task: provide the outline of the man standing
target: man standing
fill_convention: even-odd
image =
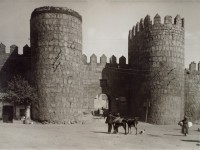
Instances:
[[[113,117],[111,113],[109,112],[108,116],[107,116],[105,124],[106,122],[108,125],[108,133],[110,134],[112,129],[113,119]]]
[[[113,124],[114,122],[114,133],[118,133],[118,126],[119,128],[118,124],[122,122],[122,119],[120,117],[120,113],[117,113],[115,118],[114,116]]]

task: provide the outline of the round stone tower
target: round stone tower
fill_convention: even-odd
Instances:
[[[188,118],[191,121],[195,124],[200,124],[200,61],[198,64],[198,70],[196,70],[196,64],[195,62],[191,62],[189,66],[189,69],[185,69],[185,114]]]
[[[153,25],[149,15],[147,15],[144,20],[142,19],[133,28],[129,33],[129,63],[132,68],[134,73],[133,85],[133,93],[135,93],[132,97],[133,105],[133,109],[141,108],[137,112],[146,120],[151,123],[160,124],[172,124],[176,123],[181,120],[184,114],[184,21],[178,14],[175,18],[173,23],[171,16],[165,16],[164,20],[164,24],[161,23],[161,17],[157,14],[154,18]],[[134,81],[137,77],[137,81],[138,82]]]
[[[37,88],[39,97],[38,105],[33,108],[33,118],[42,121],[46,121],[56,123],[67,123],[72,120],[74,120],[79,113],[81,113],[82,104],[80,100],[81,100],[82,96],[81,63],[82,59],[82,17],[76,12],[72,10],[67,8],[53,7],[42,7],[35,9],[32,13],[30,21],[30,30],[32,57],[32,72],[33,84],[35,84]]]

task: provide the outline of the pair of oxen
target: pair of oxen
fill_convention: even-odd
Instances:
[[[137,118],[133,119],[118,118],[115,118],[113,121],[114,133],[118,133],[118,129],[120,126],[124,128],[125,133],[123,134],[127,134],[132,133],[131,128],[132,127],[134,127],[136,131],[135,135],[136,133],[137,135],[137,128],[138,122]],[[128,133],[127,130],[127,126],[128,128]]]

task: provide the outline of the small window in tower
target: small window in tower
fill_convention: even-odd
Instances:
[[[126,104],[126,97],[120,97],[120,100],[121,104]]]

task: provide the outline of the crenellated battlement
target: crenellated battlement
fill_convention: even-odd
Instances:
[[[2,43],[0,43],[0,54],[6,53],[6,46]]]
[[[189,64],[189,68],[184,69],[186,70],[186,71],[191,73],[192,71],[192,73],[196,72],[200,72],[200,62],[199,60],[198,64],[194,61],[193,61]]]
[[[189,70],[192,71],[196,71],[196,63],[194,61],[190,63],[189,66]]]
[[[28,80],[29,79],[31,78],[30,74],[31,70],[31,54],[30,47],[27,45],[26,44],[23,48],[23,54],[19,54],[18,51],[18,46],[15,45],[7,46],[2,43],[0,43],[0,73],[1,77],[0,82],[0,92],[5,92],[6,87],[7,85],[7,81],[9,81],[13,76],[20,75]],[[9,49],[6,48],[8,47]]]
[[[82,60],[83,64],[88,66],[92,65],[99,66],[105,66],[105,65],[121,68],[126,67],[129,65],[126,62],[126,58],[123,56],[120,57],[118,62],[120,63],[117,63],[117,57],[113,55],[109,58],[109,62],[107,61],[107,57],[103,54],[100,58],[99,64],[97,61],[97,56],[94,54],[91,55],[88,63],[87,58],[87,57],[84,53],[82,56]]]
[[[143,17],[140,21],[141,22],[137,22],[135,26],[134,25],[130,31],[129,29],[129,40],[133,39],[136,35],[145,30],[157,29],[159,30],[160,28],[159,27],[163,28],[167,26],[171,26],[175,28],[184,28],[184,18],[181,18],[180,15],[178,15],[174,18],[174,22],[171,15],[170,17],[169,15],[168,15],[164,17],[164,21],[163,25],[161,22],[161,18],[159,14],[156,14],[154,18],[153,19],[153,24],[151,18],[149,15],[146,16],[144,20],[143,21]]]
[[[32,12],[31,17],[32,18],[33,18],[38,15],[44,13],[52,13],[63,14],[70,15],[76,17],[81,21],[82,21],[82,16],[77,12],[71,9],[64,7],[55,7],[49,6],[46,6],[37,8]]]
[[[2,43],[0,43],[0,54],[3,55],[11,55],[11,54],[16,56],[20,55],[21,56],[25,55],[26,56],[30,56],[31,52],[30,48],[27,44],[23,47],[23,51],[22,52],[24,53],[20,54],[18,52],[18,46],[14,44],[10,46],[9,45],[9,49],[8,51],[6,47],[8,47]]]

